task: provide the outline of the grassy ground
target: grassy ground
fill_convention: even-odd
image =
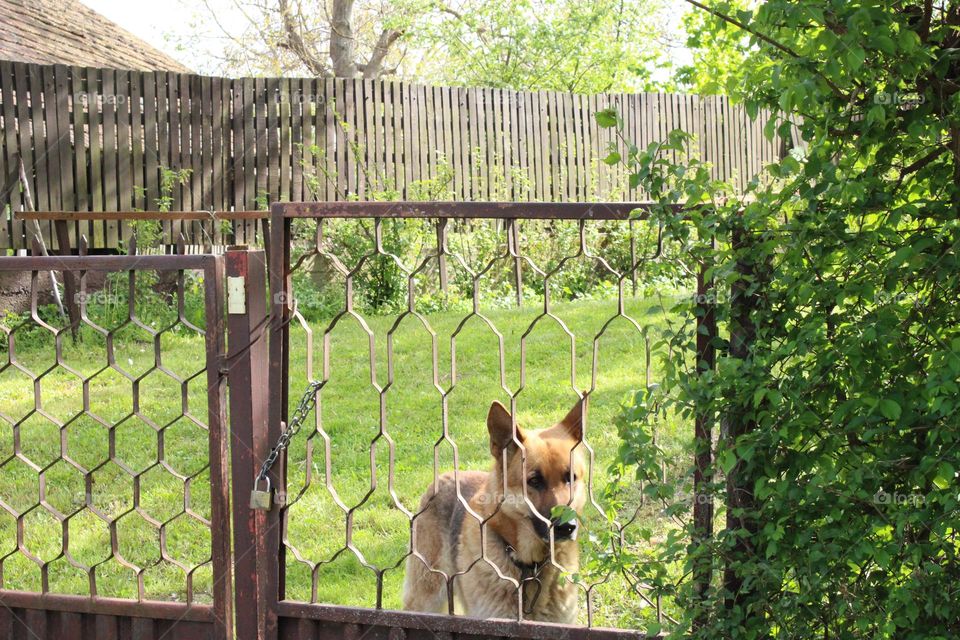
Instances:
[[[509,401],[508,391],[518,392],[519,423],[531,427],[547,426],[560,418],[576,399],[570,377],[580,390],[593,388],[587,439],[594,451],[593,490],[598,500],[619,443],[613,421],[629,391],[644,386],[644,340],[635,327],[622,318],[613,321],[599,339],[594,368],[594,338],[617,310],[612,300],[555,304],[555,312],[576,337],[575,344],[555,319],[538,316],[540,308],[492,311],[488,317],[503,337],[504,380],[500,376],[500,344],[495,333],[477,316],[463,322],[464,313],[435,313],[426,318],[436,334],[437,367],[434,371],[431,337],[416,318],[367,317],[376,362],[371,372],[369,334],[354,318],[342,318],[330,335],[329,379],[320,396],[320,421],[313,419],[290,448],[289,543],[305,561],[288,552],[287,598],[372,607],[377,577],[363,562],[386,571],[382,605],[397,609],[410,528],[405,509],[413,512],[435,473],[452,469],[455,441],[461,469],[485,469],[490,465],[484,418],[491,400]],[[33,379],[9,366],[0,373],[0,413],[17,426],[0,439],[0,499],[8,510],[23,514],[19,547],[15,517],[0,513],[0,543],[4,588],[39,589],[41,564],[49,563],[50,590],[69,593],[88,593],[87,567],[95,566],[99,594],[126,597],[137,594],[136,571],[124,563],[141,567],[146,595],[159,599],[185,599],[184,573],[209,557],[209,485],[206,470],[205,411],[202,337],[185,328],[161,336],[162,365],[172,376],[154,367],[153,341],[145,330],[127,328],[117,333],[112,345],[116,363],[139,383],[107,368],[85,387],[60,366],[40,378],[41,412],[36,411]],[[295,400],[307,379],[308,333],[312,335],[312,378],[322,376],[324,323],[293,329],[291,397]],[[637,601],[616,578],[597,589],[594,600],[595,624],[630,624],[638,614]],[[37,375],[53,366],[53,340],[39,331],[14,333],[17,361]],[[63,341],[65,362],[86,377],[101,369],[106,362],[107,342],[89,332],[79,346]],[[69,518],[69,556],[62,553],[63,525],[39,506],[38,470],[44,469],[44,504]],[[640,301],[627,303],[627,312],[655,334],[663,318]],[[671,422],[661,439],[668,451],[681,452],[686,432]],[[209,565],[194,572],[195,598],[208,600],[211,580]],[[644,525],[660,529],[666,526],[652,506],[644,511]],[[117,554],[110,554],[110,527],[103,521],[116,519]],[[347,511],[352,514],[352,549],[346,549]],[[139,387],[138,416],[133,416],[132,387]],[[166,521],[162,555],[158,524]],[[329,475],[325,458],[325,437],[330,443]],[[184,484],[190,484],[189,509],[185,509]],[[392,332],[392,358],[387,356],[387,334]],[[89,413],[82,412],[84,395],[89,398]],[[441,439],[445,420],[451,440]],[[115,461],[108,461],[112,435]],[[455,376],[450,361],[455,346]],[[393,478],[389,473],[392,441]],[[87,484],[80,468],[90,472]]]

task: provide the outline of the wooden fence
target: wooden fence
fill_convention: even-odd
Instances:
[[[623,115],[626,138],[644,147],[677,127],[697,136],[696,153],[713,164],[715,176],[743,183],[784,152],[781,140],[768,141],[762,134],[766,113],[753,120],[723,97],[649,93],[592,95],[423,86],[390,81],[271,78],[231,79],[162,72],[146,72],[0,62],[0,206],[4,207],[0,249],[27,247],[24,224],[10,214],[25,208],[25,195],[17,178],[18,160],[23,159],[36,209],[51,211],[127,211],[169,209],[173,211],[247,211],[265,208],[271,201],[374,199],[393,192],[398,199],[438,198],[480,201],[553,201],[642,200],[644,194],[626,189],[625,169],[603,163],[616,132],[598,127],[593,114],[614,107]],[[122,221],[78,221],[70,234],[84,233],[93,249],[115,247],[125,235]],[[167,232],[184,232],[188,242],[198,242],[195,223],[167,224]],[[191,169],[184,183],[163,188],[164,176],[179,169]],[[241,221],[240,237],[254,232],[255,222]]]

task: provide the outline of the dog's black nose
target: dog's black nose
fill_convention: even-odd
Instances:
[[[554,535],[556,540],[564,540],[572,537],[577,528],[576,522],[559,522],[555,520],[553,521],[554,529]]]

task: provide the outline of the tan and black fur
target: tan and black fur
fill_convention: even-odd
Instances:
[[[517,425],[515,440],[512,417],[504,406],[496,401],[491,407],[487,419],[493,465],[490,472],[467,471],[459,473],[459,497],[454,473],[447,473],[421,498],[420,511],[414,520],[412,540],[413,552],[407,561],[403,600],[405,610],[442,613],[448,611],[447,577],[454,576],[455,613],[482,618],[516,618],[521,599],[526,620],[574,623],[577,613],[577,589],[563,574],[576,572],[580,563],[575,524],[551,520],[553,506],[568,505],[580,514],[585,502],[585,468],[582,441],[583,405],[580,401],[558,424],[542,430],[526,430]],[[523,584],[519,598],[517,584]]]

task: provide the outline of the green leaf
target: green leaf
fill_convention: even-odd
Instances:
[[[898,420],[901,414],[901,406],[895,401],[891,399],[880,399],[878,406],[881,414],[885,417],[891,420]]]
[[[617,126],[618,122],[618,114],[616,110],[612,108],[608,108],[595,114],[596,121],[599,126],[605,128],[609,128]]]
[[[604,158],[603,162],[608,165],[612,166],[618,164],[621,160],[621,156],[619,152],[614,151]]]

